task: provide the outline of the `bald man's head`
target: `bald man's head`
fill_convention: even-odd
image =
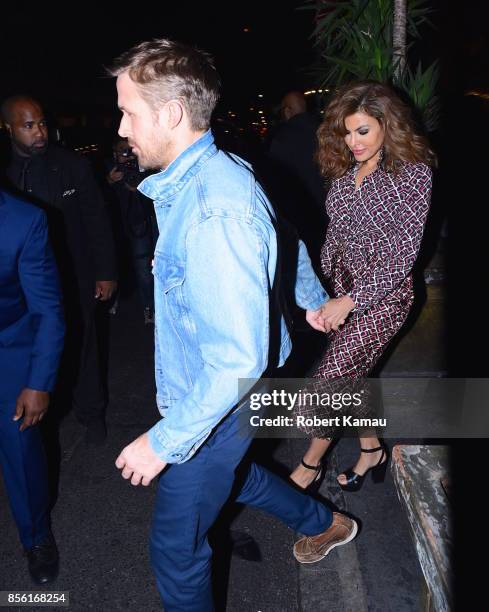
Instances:
[[[286,94],[283,98],[281,102],[281,111],[284,118],[287,121],[296,115],[303,113],[307,111],[307,105],[306,100],[304,94],[298,91],[291,91]]]
[[[19,155],[28,157],[46,152],[48,142],[48,134],[47,125],[41,105],[34,99],[28,96],[18,95],[9,98],[3,102],[1,109],[2,117],[6,128],[10,136],[13,147]]]

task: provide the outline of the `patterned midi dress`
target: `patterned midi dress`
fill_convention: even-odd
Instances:
[[[401,328],[414,301],[412,271],[419,249],[430,202],[432,178],[431,168],[422,163],[405,163],[396,174],[387,171],[381,166],[365,177],[356,190],[355,180],[359,165],[353,166],[345,175],[333,181],[325,203],[329,223],[321,255],[321,264],[331,298],[349,294],[356,306],[341,328],[328,334],[329,343],[314,377],[320,379],[357,378],[366,377],[378,360],[388,343]],[[318,438],[331,437],[336,431],[328,427],[305,427],[301,430]],[[296,412],[307,417],[316,415],[323,416],[315,406],[301,406]],[[360,413],[353,417],[366,416]]]

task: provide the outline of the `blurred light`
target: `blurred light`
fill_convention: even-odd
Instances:
[[[478,97],[489,100],[489,92],[483,92],[475,90],[470,90],[464,95],[469,96],[473,96]]]
[[[259,99],[260,98],[263,98],[264,97],[263,94],[258,94]]]
[[[263,111],[261,110],[258,111],[259,114],[263,114]]]
[[[249,109],[250,111],[254,111],[255,110],[254,107],[250,107]]]
[[[250,32],[250,29],[246,27],[244,29],[243,27],[243,32],[247,32],[246,33]]]

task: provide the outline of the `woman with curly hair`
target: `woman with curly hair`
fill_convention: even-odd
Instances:
[[[369,374],[388,343],[402,327],[413,302],[412,270],[418,253],[430,202],[432,175],[430,167],[436,165],[436,159],[426,140],[416,128],[409,108],[387,85],[372,81],[363,81],[344,86],[329,104],[318,132],[319,147],[318,158],[322,174],[332,180],[326,203],[329,224],[321,254],[321,264],[332,298],[326,303],[323,312],[329,343],[315,375],[317,379],[362,378]],[[372,431],[360,432],[360,456],[356,464],[339,475],[337,479],[342,489],[350,491],[359,490],[369,469],[375,481],[382,481],[387,464],[387,450]],[[315,426],[304,430],[314,437],[301,463],[291,474],[291,479],[303,489],[319,481],[322,471],[321,459],[330,445],[334,430]],[[297,412],[308,417],[318,413],[317,407],[302,407]]]

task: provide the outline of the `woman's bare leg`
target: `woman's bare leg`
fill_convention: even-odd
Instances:
[[[313,438],[308,449],[303,457],[303,461],[307,464],[313,466],[318,466],[322,458],[331,444],[331,439],[325,439]],[[300,487],[304,489],[314,481],[318,473],[317,471],[305,468],[300,463],[291,474],[290,479]]]

